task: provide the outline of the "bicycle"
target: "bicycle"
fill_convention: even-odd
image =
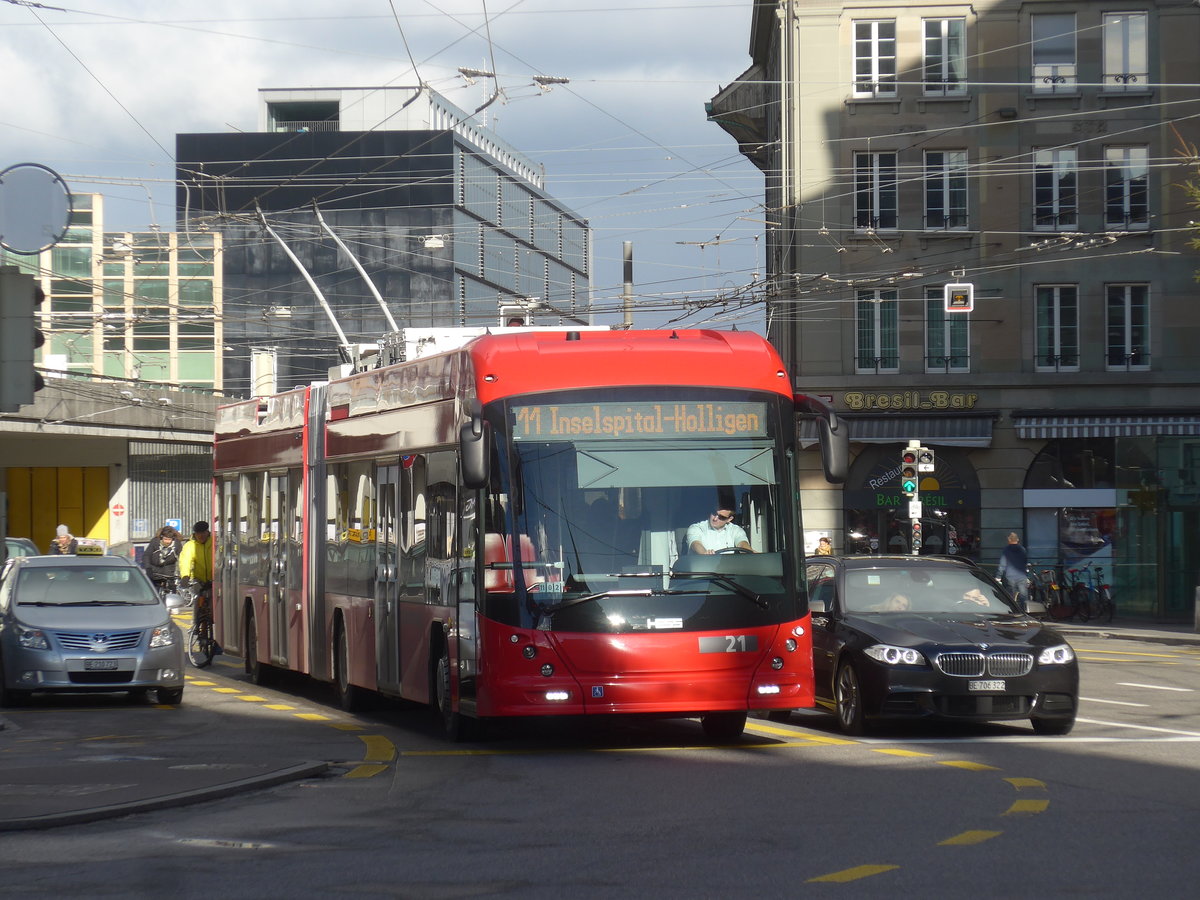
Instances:
[[[1077,609],[1077,615],[1081,622],[1086,622],[1100,616],[1102,611],[1101,606],[1100,589],[1097,583],[1097,570],[1093,568],[1090,561],[1080,568],[1069,570],[1074,577],[1074,581],[1071,590]]]
[[[168,594],[179,593],[178,578],[162,579],[156,579],[152,578],[151,581],[159,597],[165,601]]]
[[[1074,597],[1064,579],[1052,568],[1045,568],[1040,571],[1038,578],[1046,597],[1045,603],[1048,617],[1056,621],[1067,621],[1076,615],[1077,607]]]
[[[192,664],[199,669],[210,665],[217,652],[217,643],[214,636],[212,610],[212,583],[204,583],[198,587],[192,586],[188,588],[189,605],[194,604],[193,624],[188,633],[187,644],[187,654]]]
[[[1097,621],[1111,622],[1115,613],[1115,609],[1111,591],[1111,586],[1104,580],[1102,567],[1097,566],[1094,570],[1094,590],[1092,618]]]

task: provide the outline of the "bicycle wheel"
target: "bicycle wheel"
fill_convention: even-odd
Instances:
[[[1087,622],[1091,617],[1090,592],[1087,586],[1081,583],[1077,583],[1072,589],[1072,597],[1075,608],[1075,616],[1082,622]]]
[[[214,654],[211,622],[203,619],[195,622],[188,633],[187,654],[190,661],[196,668],[203,668],[211,664]]]
[[[1109,590],[1107,586],[1100,589],[1100,609],[1096,618],[1107,622],[1111,622],[1114,616],[1115,610],[1113,601]]]
[[[1051,602],[1048,606],[1050,617],[1056,621],[1063,621],[1071,619],[1076,613],[1076,605],[1072,592],[1060,587],[1050,589]]]

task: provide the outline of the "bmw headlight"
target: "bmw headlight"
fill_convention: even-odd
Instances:
[[[1068,644],[1064,644],[1046,648],[1042,650],[1037,661],[1041,665],[1059,665],[1069,663],[1075,659],[1075,655],[1072,648]]]
[[[49,644],[44,633],[40,630],[27,628],[18,624],[16,627],[17,638],[20,646],[25,649],[42,650],[49,650]]]
[[[898,665],[921,666],[926,665],[926,658],[918,651],[913,649],[883,644],[877,644],[865,649],[864,653],[871,658],[888,665]]]
[[[161,625],[153,629],[149,644],[150,649],[168,646],[174,644],[174,639],[172,631],[169,625]]]

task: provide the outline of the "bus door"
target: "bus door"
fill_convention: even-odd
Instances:
[[[398,465],[380,465],[377,469],[376,570],[375,581],[377,672],[378,685],[381,690],[395,692],[400,689],[400,613],[397,594],[397,578],[399,563],[398,529],[401,525],[398,517],[401,472]]]
[[[288,622],[290,609],[288,585],[289,581],[289,547],[293,539],[291,532],[293,522],[288,473],[273,473],[269,477],[268,491],[269,527],[270,538],[268,552],[267,594],[270,660],[273,664],[284,667],[288,666]]]
[[[214,605],[214,624],[219,629],[224,628],[224,633],[219,635],[227,644],[236,645],[242,640],[238,628],[240,615],[238,602],[239,582],[237,528],[239,510],[238,477],[232,476],[222,481],[220,486],[219,509],[220,520],[216,537],[215,555],[219,563],[219,570],[214,573],[215,593],[219,593],[220,607]]]

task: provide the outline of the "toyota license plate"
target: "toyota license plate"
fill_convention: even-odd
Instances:
[[[98,670],[116,670],[118,667],[118,659],[88,659],[83,662],[85,670],[93,671]]]
[[[1004,680],[977,680],[968,682],[968,689],[971,691],[1005,691],[1006,684]]]

